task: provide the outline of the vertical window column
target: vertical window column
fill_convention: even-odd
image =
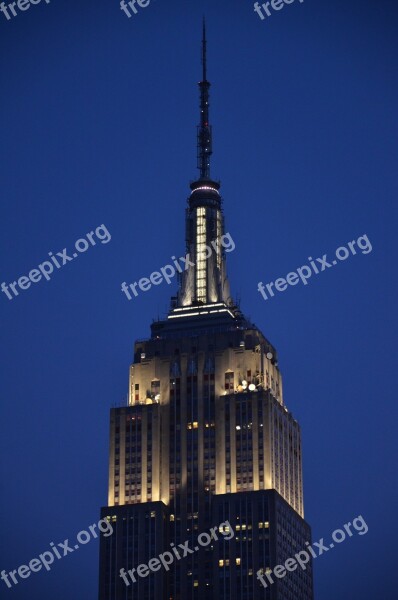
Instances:
[[[217,209],[217,225],[216,223],[217,231],[217,251],[216,249],[217,257],[217,268],[220,269],[221,267],[221,247],[222,225],[222,220],[221,211]]]
[[[207,293],[206,246],[206,210],[203,206],[196,209],[196,263],[197,261],[196,270],[196,296],[197,300],[206,303]]]

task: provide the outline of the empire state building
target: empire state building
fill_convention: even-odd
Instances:
[[[186,251],[189,256],[189,266],[180,276],[178,293],[172,298],[168,318],[152,323],[150,338],[135,342],[133,362],[130,368],[128,405],[111,409],[108,502],[100,514],[112,523],[114,535],[101,539],[100,557],[99,600],[313,600],[311,562],[281,578],[266,577],[272,569],[305,548],[305,543],[311,541],[310,528],[304,520],[301,439],[300,428],[285,404],[282,381],[276,349],[257,327],[246,318],[231,297],[226,265],[224,220],[220,184],[211,177],[212,133],[209,116],[209,82],[207,78],[206,34],[204,28],[202,47],[203,76],[200,84],[200,122],[197,129],[197,162],[199,178],[191,184],[186,211]],[[200,545],[197,540],[210,531],[207,544]],[[168,559],[157,560],[167,553]]]

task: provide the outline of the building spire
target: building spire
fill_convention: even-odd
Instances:
[[[202,80],[205,81],[207,80],[207,49],[206,30],[206,26],[205,19],[203,16],[203,26],[202,47],[202,59],[203,73]]]
[[[212,152],[212,131],[209,122],[209,92],[210,84],[207,80],[207,51],[206,28],[205,20],[203,20],[202,56],[202,65],[203,71],[202,76],[202,80],[199,84],[200,92],[200,123],[197,129],[197,164],[200,174],[200,179],[210,179],[210,159]]]

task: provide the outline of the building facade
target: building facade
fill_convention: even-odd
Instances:
[[[257,576],[302,550],[310,539],[310,529],[304,520],[300,426],[285,406],[276,350],[253,323],[247,320],[231,297],[226,270],[226,250],[232,239],[225,231],[219,183],[211,178],[212,131],[209,122],[209,87],[206,70],[206,37],[203,33],[203,76],[200,85],[200,122],[197,133],[199,178],[192,183],[186,211],[186,236],[187,268],[181,272],[178,293],[172,299],[168,318],[152,323],[151,338],[135,342],[133,363],[130,369],[128,406],[111,409],[108,505],[100,513],[114,524],[114,535],[101,539],[99,600],[162,600],[229,599],[312,600],[312,566],[265,587]],[[142,567],[142,576],[128,572],[167,551],[174,553],[174,564],[148,572]],[[198,544],[198,537],[216,527],[221,529],[204,548]],[[178,544],[188,544],[193,551],[182,557],[177,553]],[[234,537],[223,535],[230,526]]]

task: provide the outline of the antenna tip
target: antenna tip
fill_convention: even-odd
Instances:
[[[203,76],[202,81],[205,82],[207,81],[207,59],[206,52],[207,48],[206,33],[206,28],[205,17],[203,14],[203,30],[202,51],[202,58],[203,72]]]

